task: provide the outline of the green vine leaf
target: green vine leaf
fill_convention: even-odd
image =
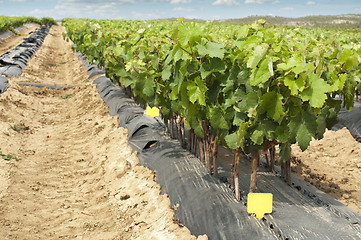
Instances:
[[[327,97],[326,93],[328,93],[331,89],[330,85],[327,84],[323,79],[318,77],[315,73],[311,73],[308,78],[308,80],[310,84],[310,86],[304,90],[301,94],[301,97],[303,101],[310,101],[310,105],[315,108],[321,108],[324,104]]]

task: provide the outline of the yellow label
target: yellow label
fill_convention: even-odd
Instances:
[[[262,219],[265,213],[272,213],[273,195],[272,193],[249,193],[248,195],[247,206],[247,210],[249,214],[250,214],[254,213],[258,219]]]
[[[152,117],[158,117],[160,113],[159,114],[159,109],[156,107],[150,108],[148,105],[146,108],[146,115]]]

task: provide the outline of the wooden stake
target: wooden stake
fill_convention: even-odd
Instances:
[[[232,168],[231,170],[232,176],[230,184],[231,189],[233,190],[235,189],[234,178],[235,167],[236,161],[236,150],[234,150],[233,153]]]
[[[191,130],[193,129],[189,130],[188,135],[188,144],[187,148],[191,153],[192,139],[192,134],[193,130]]]
[[[209,128],[206,121],[204,119],[202,122],[202,126],[204,134],[204,138],[205,156],[205,160],[206,164],[209,174],[211,174],[212,170],[212,166],[210,156],[210,144],[209,140],[210,136]]]
[[[175,129],[173,132],[174,136],[173,134],[173,139],[177,139],[178,135],[177,137],[178,133],[177,120],[176,121],[177,117],[175,116],[171,119],[173,119],[173,126]]]
[[[185,146],[184,133],[184,118],[182,117],[180,117],[178,123],[178,138],[181,144],[182,148],[186,147]]]
[[[194,155],[196,155],[197,143],[197,136],[193,131],[193,151],[192,151]]]
[[[217,137],[214,137],[213,135],[212,140],[212,150],[213,166],[213,173],[216,177],[218,175],[217,162],[217,156],[218,150]]]
[[[197,136],[196,152],[197,159],[198,157],[200,160],[200,151],[201,153],[200,144],[201,138]]]
[[[239,166],[240,158],[241,148],[237,148],[234,153],[234,162],[233,177],[235,193],[235,196],[238,201],[240,201],[240,197],[239,182]]]
[[[285,161],[287,162],[282,162],[281,165],[281,176],[287,184],[291,185],[291,171],[290,160]]]
[[[275,174],[275,166],[274,168],[275,160],[275,154],[276,150],[274,145],[273,148],[272,146],[269,150],[270,156],[270,163],[269,167],[271,172],[274,174]]]
[[[250,189],[250,193],[252,193],[256,192],[257,188],[257,169],[259,157],[259,151],[257,150],[253,150],[251,154],[252,154],[251,165],[251,176]]]
[[[204,140],[205,150],[206,148],[205,153],[205,158],[206,164],[208,171],[209,174],[213,173],[212,172],[212,166],[210,158],[209,144],[208,139],[206,139]]]
[[[291,162],[289,159],[287,162],[286,160],[285,167],[285,182],[289,185],[291,185]]]
[[[169,125],[170,131],[170,135],[173,140],[174,138],[174,131],[173,122],[173,118],[170,118],[169,122],[171,123],[169,124],[170,126]]]
[[[204,161],[204,148],[203,144],[204,142],[202,138],[199,138],[199,145],[200,157],[199,157],[201,161]]]

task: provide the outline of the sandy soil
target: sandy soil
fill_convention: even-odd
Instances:
[[[357,142],[346,128],[336,131],[327,131],[321,141],[313,140],[308,149],[303,153],[298,146],[293,146],[292,151],[292,171],[321,190],[329,194],[356,212],[361,213],[361,143]]]
[[[3,160],[0,155],[0,239],[182,239],[196,239],[187,228],[177,225],[167,196],[161,194],[160,186],[154,181],[156,175],[148,169],[138,165],[137,154],[127,145],[127,130],[117,127],[117,119],[109,116],[108,111],[77,57],[71,50],[71,45],[63,40],[61,34],[64,28],[59,26],[54,26],[42,46],[23,73],[18,79],[9,79],[11,87],[0,96],[0,151],[20,159]],[[56,83],[65,86],[77,86],[72,89],[57,91],[40,88],[20,86],[16,82],[40,82],[50,84]],[[197,239],[208,239],[205,235]]]
[[[0,39],[0,55],[4,54],[5,53],[18,45],[24,40],[24,38],[28,37],[29,34],[36,29],[39,25],[35,24],[31,24],[27,25],[18,32],[23,35],[17,35],[13,34],[2,39]]]

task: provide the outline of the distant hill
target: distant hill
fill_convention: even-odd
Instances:
[[[245,23],[249,24],[254,22],[259,19],[265,19],[267,24],[276,25],[304,26],[334,28],[361,29],[361,15],[351,14],[347,14],[345,15],[324,15],[310,16],[298,18],[291,18],[267,16],[251,16],[244,18],[234,19],[220,20],[220,22]]]

